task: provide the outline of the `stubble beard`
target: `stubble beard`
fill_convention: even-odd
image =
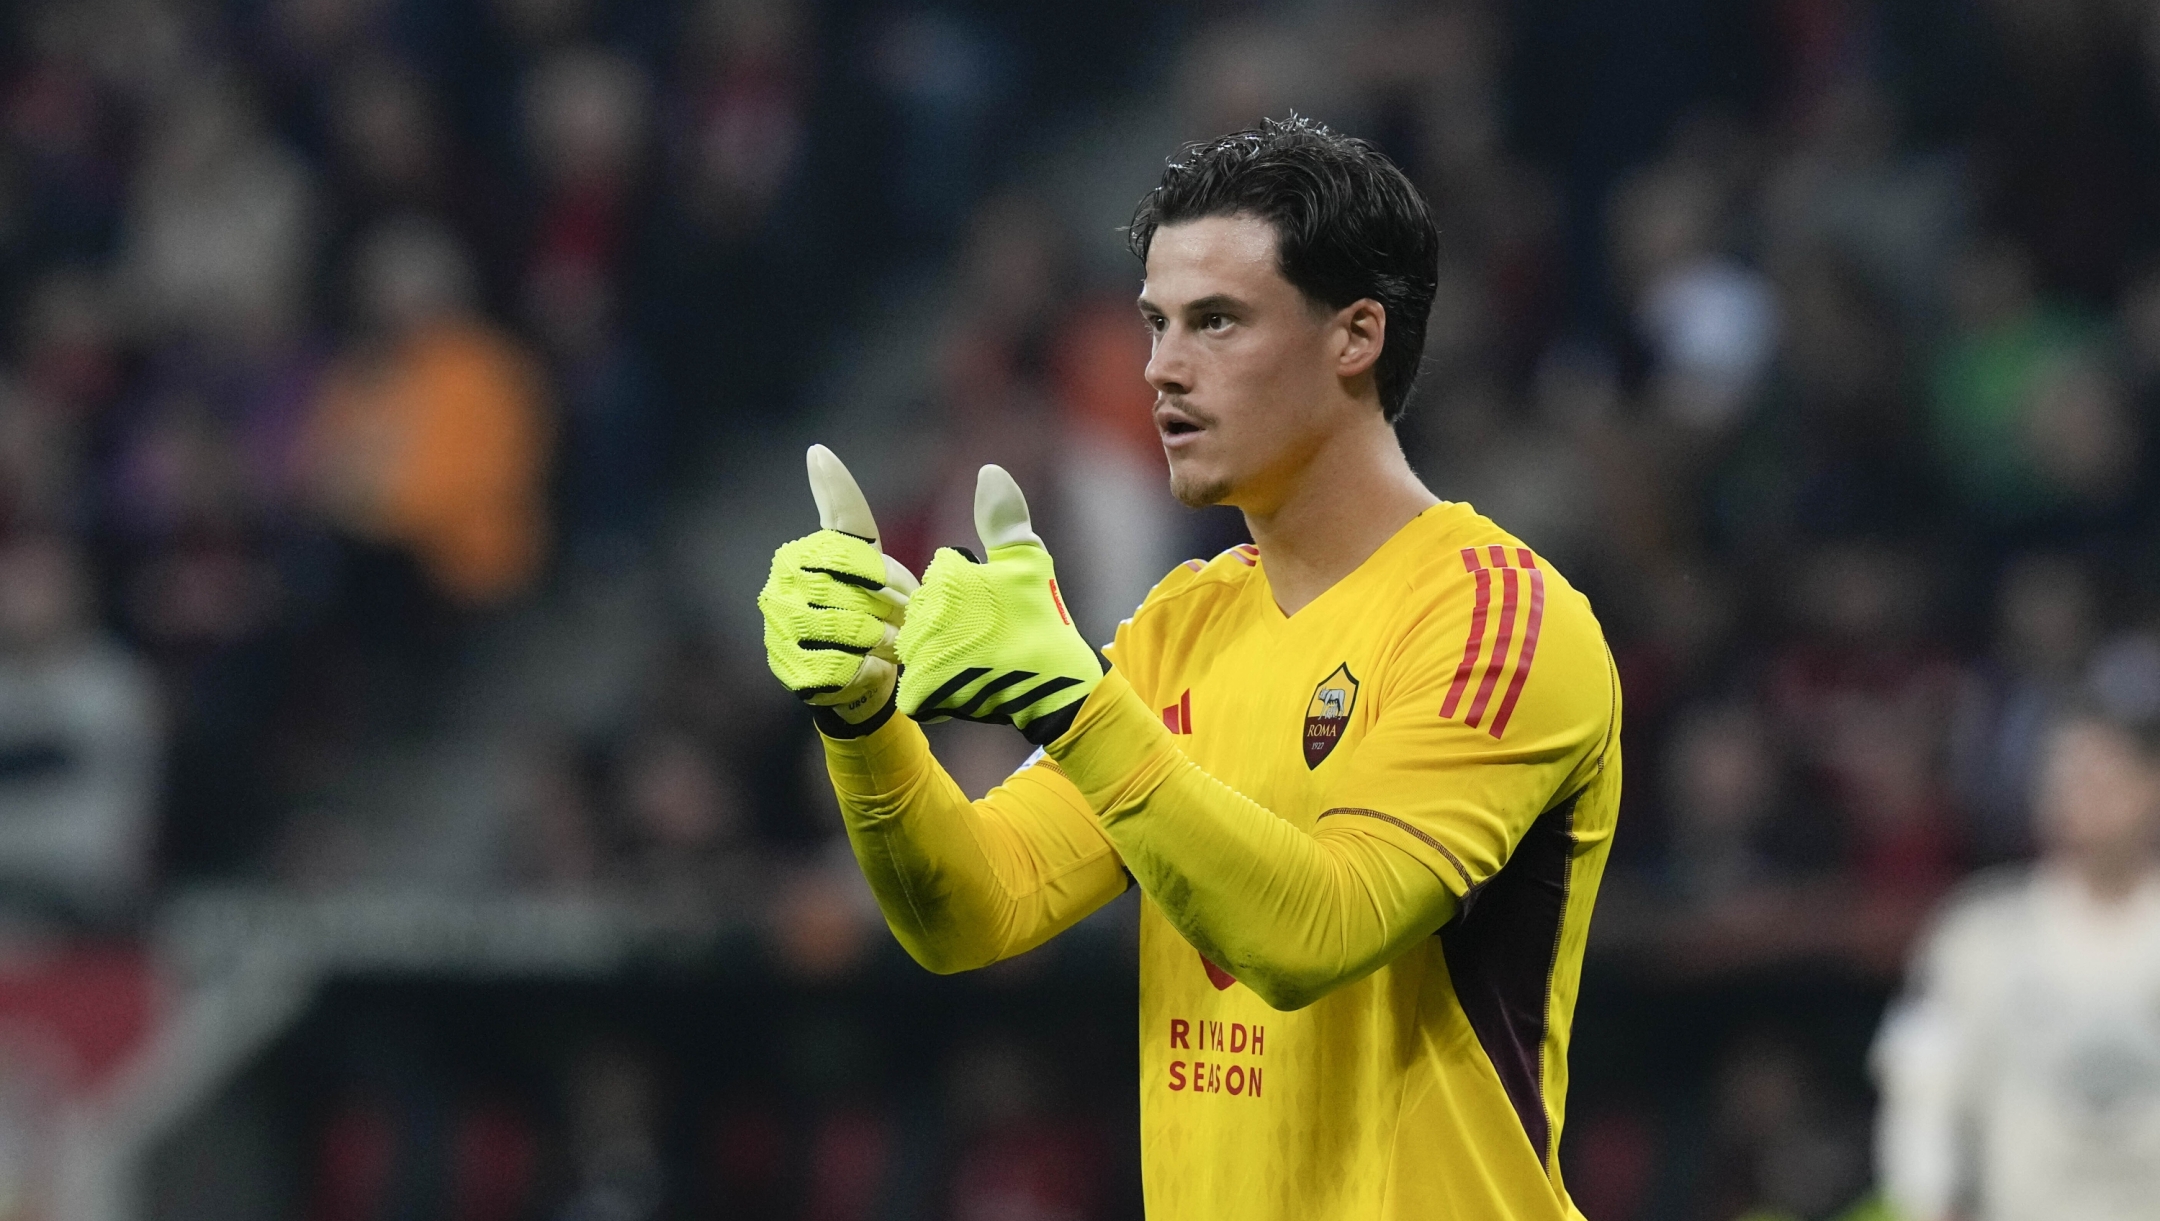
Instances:
[[[1173,465],[1170,476],[1170,489],[1174,497],[1187,508],[1207,508],[1223,503],[1231,491],[1229,480],[1219,477],[1211,479],[1178,471]]]

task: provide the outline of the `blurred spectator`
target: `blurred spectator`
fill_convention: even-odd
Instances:
[[[513,795],[510,856],[511,880],[521,888],[542,893],[577,893],[593,887],[600,879],[604,866],[599,824],[601,820],[588,758],[573,742],[549,738],[530,747],[521,776],[522,789]]]
[[[17,901],[100,918],[115,916],[140,897],[146,884],[157,797],[161,726],[152,682],[141,663],[101,635],[92,618],[91,592],[80,552],[70,540],[55,535],[20,535],[0,547],[0,874]]]
[[[260,115],[237,78],[211,71],[193,80],[162,114],[133,186],[125,268],[141,319],[160,332],[177,333],[244,350],[284,338],[300,320],[307,285],[315,207],[313,179],[305,163],[270,139]]]
[[[1946,908],[1914,965],[1907,995],[1883,1024],[1874,1062],[1885,1099],[1876,1137],[1884,1183],[1893,1202],[1913,1221],[1958,1217],[2124,1219],[2149,1215],[2160,1186],[2160,1017],[2150,1002],[2160,983],[2160,763],[2150,729],[2091,711],[2071,710],[2050,727],[2034,781],[2040,860],[2033,868],[1984,877]]]
[[[653,380],[639,347],[622,331],[619,304],[621,272],[641,174],[648,83],[635,63],[593,48],[562,51],[533,71],[525,92],[526,142],[541,190],[531,248],[526,255],[523,286],[526,309],[552,363],[563,401],[563,525],[574,559],[600,570],[636,559],[652,529],[662,428]]]
[[[2124,503],[2137,470],[2141,439],[2100,349],[2099,323],[2079,309],[2041,297],[2026,253],[2009,243],[1997,242],[1977,247],[1962,260],[1952,280],[1953,334],[1933,370],[1933,425],[1938,461],[1965,508],[2012,539],[2061,524],[2087,524]]]
[[[573,1186],[555,1216],[564,1221],[643,1221],[660,1216],[669,1191],[658,1143],[663,1102],[654,1066],[644,1053],[625,1046],[601,1043],[584,1050],[571,1064],[565,1091],[569,1135],[568,1168]]]
[[[795,175],[804,154],[807,50],[802,44],[807,17],[793,0],[705,0],[695,6],[688,43],[693,70],[684,90],[689,111],[678,156],[683,189],[695,217],[716,232],[733,236],[756,231]]]
[[[1050,1094],[1056,1075],[1038,1054],[1007,1036],[991,1033],[967,1040],[950,1069],[947,1099],[960,1149],[949,1181],[946,1215],[960,1221],[1087,1221],[1101,1217],[1108,1158],[1101,1136],[1082,1116],[1061,1111]]]
[[[1703,1217],[1742,1217],[1757,1221],[1793,1221],[1840,1216],[1840,1210],[1855,1203],[1867,1186],[1866,1126],[1852,1108],[1829,1094],[1821,1083],[1823,1075],[1794,1041],[1771,1030],[1746,1032],[1721,1058],[1714,1088],[1711,1147],[1703,1185],[1704,1194],[1692,1214]]]
[[[1069,535],[1060,550],[1061,563],[1070,563],[1073,615],[1092,641],[1105,643],[1158,580],[1184,557],[1176,553],[1182,535],[1179,509],[1160,475],[1160,445],[1153,422],[1154,395],[1142,374],[1150,346],[1130,301],[1106,295],[1084,299],[1056,327],[1049,359],[1050,388],[1064,417],[1058,492]]]
[[[949,219],[963,211],[987,167],[986,153],[1000,103],[1014,87],[1012,53],[992,26],[966,10],[954,7],[906,6],[883,18],[887,26],[872,43],[870,72],[889,100],[888,120],[893,134],[886,174],[908,237],[935,239]]]
[[[1793,744],[1812,781],[1827,800],[1813,834],[1840,844],[1839,862],[1881,934],[1874,952],[1896,959],[1913,924],[1954,876],[1966,847],[1947,800],[1942,755],[1957,673],[1941,650],[1924,632],[1930,597],[1929,574],[1909,557],[1871,546],[1825,548],[1811,557],[1791,593],[1800,631],[1773,659],[1767,695],[1782,739]]]
[[[520,592],[534,580],[545,555],[546,529],[541,491],[549,447],[549,429],[537,373],[523,348],[475,315],[473,271],[456,241],[434,224],[400,220],[373,232],[356,255],[354,275],[364,333],[329,372],[309,427],[304,455],[311,501],[327,520],[355,539],[404,553],[419,566],[429,592],[458,607],[486,608]]]
[[[1769,728],[1755,709],[1744,703],[1700,708],[1683,717],[1669,738],[1672,757],[1663,771],[1674,790],[1667,800],[1673,890],[1689,906],[1708,907],[1727,902],[1757,887],[1793,876],[1793,862],[1778,859],[1776,838],[1791,795],[1786,761],[1777,751]]]
[[[1676,423],[1702,430],[1721,430],[1752,401],[1775,352],[1779,322],[1776,297],[1767,278],[1728,252],[1729,213],[1749,160],[1739,131],[1706,121],[1683,131],[1669,157],[1622,186],[1613,209],[1618,279],[1650,358],[1649,396],[1652,408]]]
[[[643,901],[698,912],[740,910],[750,893],[752,863],[743,840],[746,828],[739,788],[709,747],[695,736],[673,726],[649,726],[623,744],[617,762],[617,801],[624,829],[623,884]]]
[[[1990,653],[1969,666],[1958,692],[1951,741],[1951,779],[1955,794],[1966,812],[1976,854],[1984,861],[1999,862],[2031,850],[2029,804],[2044,730],[2073,696],[2099,632],[2097,592],[2087,567],[2068,555],[2033,554],[2016,558],[2004,569],[1998,586],[1995,628]]]

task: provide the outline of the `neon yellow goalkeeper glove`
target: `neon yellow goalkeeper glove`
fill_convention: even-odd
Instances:
[[[1058,589],[1051,555],[1033,531],[1025,499],[1008,472],[988,464],[980,470],[974,505],[976,528],[986,549],[987,563],[955,547],[939,549],[926,571],[896,642],[902,666],[898,700],[900,710],[918,720],[954,719],[1015,725],[1039,746],[1060,737],[1104,673],[1096,654],[1074,626]]]
[[[812,706],[813,718],[830,737],[850,737],[870,733],[890,718],[897,679],[896,639],[917,582],[905,567],[880,551],[878,529],[862,492],[844,465],[826,446],[813,445],[805,458],[822,529],[779,547],[758,603],[763,616],[769,666],[782,683]]]

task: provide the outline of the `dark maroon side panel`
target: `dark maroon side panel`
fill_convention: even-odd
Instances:
[[[1457,916],[1439,932],[1456,994],[1481,1045],[1495,1069],[1542,1164],[1550,1154],[1551,1131],[1542,1095],[1541,1057],[1549,1019],[1549,992],[1567,900],[1569,868],[1573,851],[1572,818],[1574,798],[1538,817],[1501,870],[1466,896]]]

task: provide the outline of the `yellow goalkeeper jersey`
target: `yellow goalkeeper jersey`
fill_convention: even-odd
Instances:
[[[1606,644],[1586,599],[1526,547],[1462,503],[1432,506],[1314,602],[1285,617],[1269,589],[1266,558],[1248,545],[1172,572],[1120,629],[1107,655],[1201,769],[1302,830],[1352,819],[1425,865],[1459,898],[1451,921],[1375,971],[1293,1012],[1277,1011],[1186,942],[1153,898],[1142,901],[1140,1038],[1143,1171],[1149,1215],[1159,1221],[1343,1218],[1491,1221],[1579,1217],[1562,1185],[1556,1154],[1564,1114],[1568,1041],[1590,916],[1614,828],[1620,787],[1619,688]]]

